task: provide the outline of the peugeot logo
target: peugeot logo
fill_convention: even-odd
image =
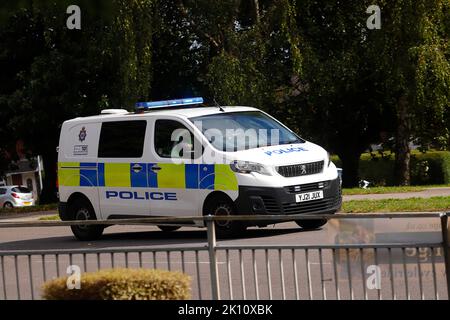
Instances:
[[[306,165],[301,165],[300,168],[301,174],[306,174],[307,173],[306,169]]]

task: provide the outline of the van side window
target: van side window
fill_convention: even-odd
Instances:
[[[102,123],[98,153],[98,158],[138,158],[142,157],[143,153],[144,144],[147,121],[143,120],[139,120],[135,121],[126,121],[106,122]]]
[[[154,145],[156,153],[162,158],[173,158],[194,159],[201,155],[201,151],[194,154],[194,146],[200,146],[200,143],[194,142],[194,137],[191,131],[183,124],[177,121],[163,119],[165,120],[157,120],[155,124]]]

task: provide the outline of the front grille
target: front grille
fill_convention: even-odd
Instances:
[[[314,212],[321,211],[326,211],[336,207],[339,203],[340,199],[340,196],[336,196],[331,198],[327,198],[308,202],[296,203],[282,203],[282,208],[279,207],[276,200],[272,197],[268,196],[262,196],[263,202],[266,209],[266,214],[280,214],[282,213],[287,215],[292,214],[298,214]]]
[[[278,173],[285,177],[292,177],[310,175],[320,173],[323,171],[324,163],[324,161],[320,161],[316,162],[301,164],[282,166],[277,167],[277,169]]]
[[[284,187],[287,193],[292,193],[306,192],[310,191],[319,190],[323,189],[327,187],[329,183],[329,181],[325,181],[321,182],[316,182],[307,184],[297,185],[288,186]]]
[[[288,215],[291,214],[298,214],[314,212],[321,211],[326,211],[333,208],[339,204],[340,199],[339,195],[338,197],[329,198],[318,200],[308,202],[298,203],[282,203],[284,214]]]

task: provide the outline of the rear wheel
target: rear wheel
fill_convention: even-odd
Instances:
[[[218,196],[213,198],[212,198],[207,202],[205,206],[205,210],[204,214],[211,214],[217,216],[230,216],[235,215],[236,211],[235,210],[234,204],[231,200],[224,196]],[[224,220],[222,221],[215,221],[216,234],[218,238],[228,238],[237,236],[241,234],[246,230],[246,224],[240,221],[230,221]]]
[[[321,227],[327,223],[327,219],[320,219],[316,220],[297,220],[295,221],[302,229],[307,230],[313,230],[317,229]]]
[[[96,218],[94,210],[89,202],[83,199],[75,200],[70,206],[71,216],[71,220],[96,220]],[[73,233],[78,240],[85,241],[96,240],[100,238],[104,230],[104,226],[98,225],[72,225],[71,229]]]
[[[3,206],[4,208],[8,209],[13,208],[13,207],[12,203],[8,202],[5,202]]]
[[[160,225],[156,226],[162,231],[165,232],[172,232],[177,230],[181,228],[180,226],[167,226]]]

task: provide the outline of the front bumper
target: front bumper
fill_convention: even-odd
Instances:
[[[342,202],[342,197],[340,179],[326,181],[275,188],[268,187],[239,186],[239,196],[235,202],[238,214],[245,215],[253,214],[264,215],[280,215],[303,214],[332,214],[340,210]],[[295,195],[304,192],[316,191],[323,190],[324,195],[323,199],[299,203],[296,202]]]

